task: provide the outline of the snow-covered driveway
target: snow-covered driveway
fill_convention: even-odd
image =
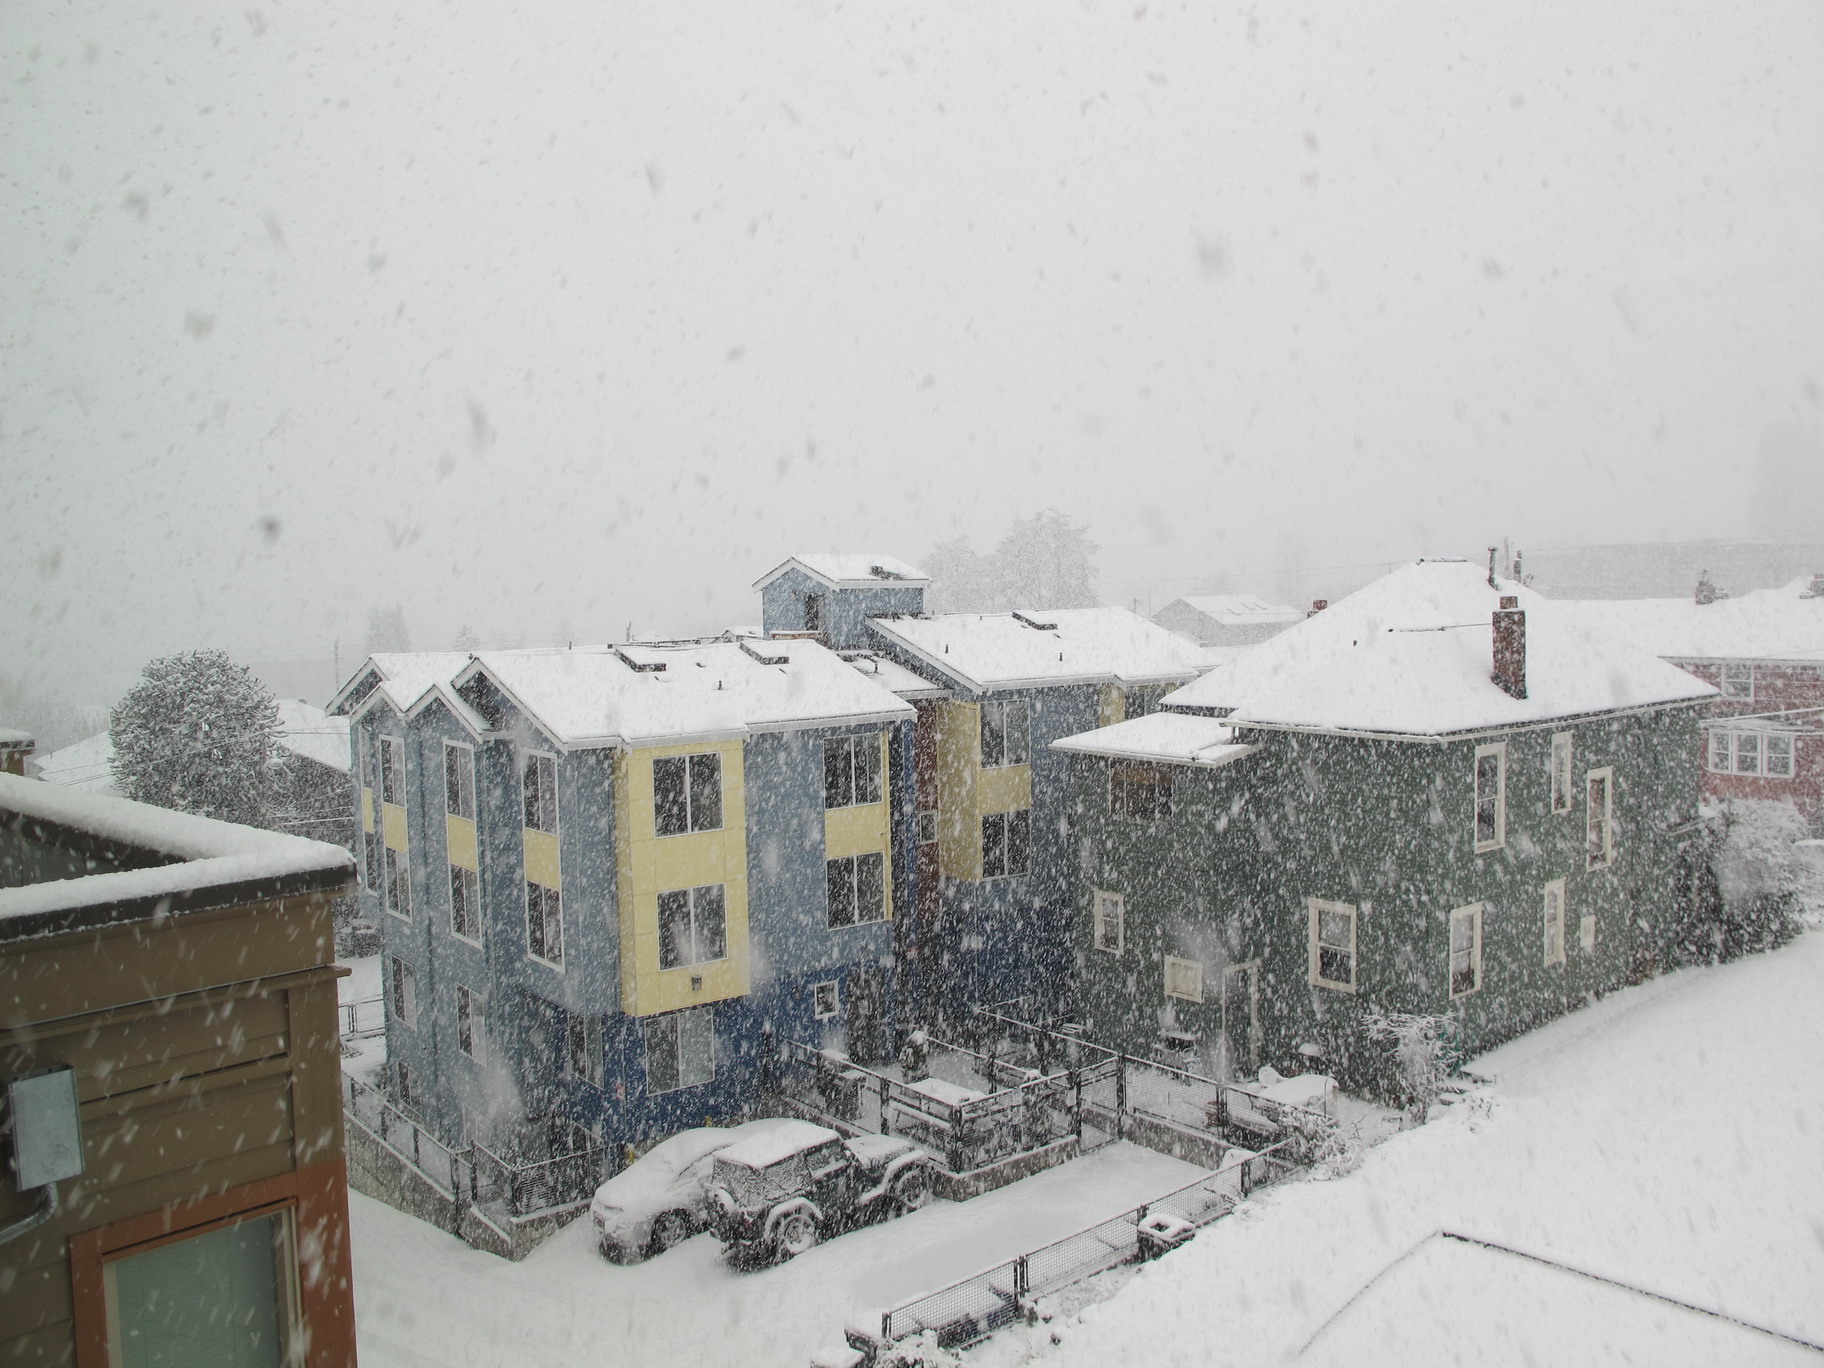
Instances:
[[[1204,1170],[1123,1142],[967,1203],[940,1202],[907,1217],[850,1233],[777,1267],[741,1274],[728,1268],[714,1239],[701,1235],[657,1259],[627,1268],[611,1265],[595,1254],[586,1220],[573,1223],[517,1266],[477,1251],[372,1199],[351,1192],[359,1349],[363,1368],[417,1365],[548,1368],[599,1364],[625,1368],[731,1365],[804,1367],[815,1349],[840,1342],[843,1322],[857,1310],[916,1295],[1193,1182]]]
[[[1267,1192],[1072,1321],[1006,1331],[973,1357],[985,1368],[1024,1362],[1035,1348],[1046,1368],[1093,1368],[1139,1360],[1151,1365],[1429,1365],[1762,1365],[1824,1362],[1815,1351],[1540,1264],[1427,1235],[1443,1228],[1505,1245],[1824,1345],[1824,932],[1812,932],[1783,950],[1722,967],[1686,971],[1624,992],[1506,1046],[1476,1066],[1498,1077],[1488,1115],[1447,1114],[1376,1149],[1359,1172],[1341,1181],[1294,1183]]]

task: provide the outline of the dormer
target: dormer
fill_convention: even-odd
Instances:
[[[870,645],[866,620],[870,617],[921,614],[929,578],[914,566],[885,555],[859,553],[803,553],[785,561],[754,583],[762,597],[762,627],[767,636],[811,635],[834,649],[860,649]]]

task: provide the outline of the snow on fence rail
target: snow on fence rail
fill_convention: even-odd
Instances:
[[[340,1035],[344,1038],[359,1038],[383,1033],[385,1028],[383,999],[378,996],[339,1003]]]
[[[414,1119],[388,1101],[379,1090],[345,1072],[342,1076],[344,1113],[396,1154],[407,1161],[446,1195],[456,1199],[467,1185],[463,1152],[454,1150],[437,1139]]]
[[[944,1348],[970,1345],[1026,1314],[1032,1300],[1109,1269],[1144,1258],[1161,1247],[1149,1246],[1144,1227],[1157,1217],[1169,1217],[1193,1227],[1208,1225],[1228,1213],[1252,1191],[1280,1180],[1295,1169],[1280,1146],[1245,1157],[1193,1183],[1132,1210],[879,1313],[879,1318],[853,1321],[846,1331],[849,1345],[867,1355],[915,1334],[930,1331]]]

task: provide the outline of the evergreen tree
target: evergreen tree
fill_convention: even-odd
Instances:
[[[128,798],[200,815],[258,826],[268,825],[278,733],[278,708],[269,690],[246,668],[221,651],[197,651],[156,659],[145,665],[140,682],[115,706],[108,721],[114,750],[112,768],[116,787]]]
[[[924,561],[933,582],[926,603],[933,612],[998,612],[1095,606],[1095,543],[1089,540],[1087,528],[1053,509],[1025,518],[1016,518],[993,552],[977,553],[965,537],[937,545]]]
[[[481,649],[481,640],[470,624],[464,623],[459,629],[453,643],[452,649],[459,652],[472,652]]]

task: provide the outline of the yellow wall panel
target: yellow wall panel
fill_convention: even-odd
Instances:
[[[976,811],[978,816],[987,814],[1028,809],[1032,804],[1032,790],[1031,771],[1029,764],[983,770],[978,774],[976,786]]]
[[[376,828],[375,817],[374,796],[372,788],[364,787],[361,790],[361,819],[364,832],[373,833]]]
[[[940,868],[943,876],[961,879],[981,878],[980,822],[975,789],[980,770],[979,705],[946,699],[937,705],[937,778],[939,813],[938,824]]]
[[[382,826],[385,846],[396,851],[406,851],[408,847],[408,828],[405,808],[400,805],[382,802],[381,806]]]
[[[558,837],[552,833],[528,829],[523,831],[525,877],[529,881],[551,889],[562,890],[561,871]]]
[[[830,859],[868,852],[889,850],[888,806],[884,803],[825,810],[825,858]]]
[[[450,814],[446,819],[448,862],[473,871],[479,871],[477,831],[475,821]]]
[[[1124,691],[1117,685],[1107,684],[1100,686],[1098,700],[1098,726],[1109,726],[1126,720],[1126,700]]]

